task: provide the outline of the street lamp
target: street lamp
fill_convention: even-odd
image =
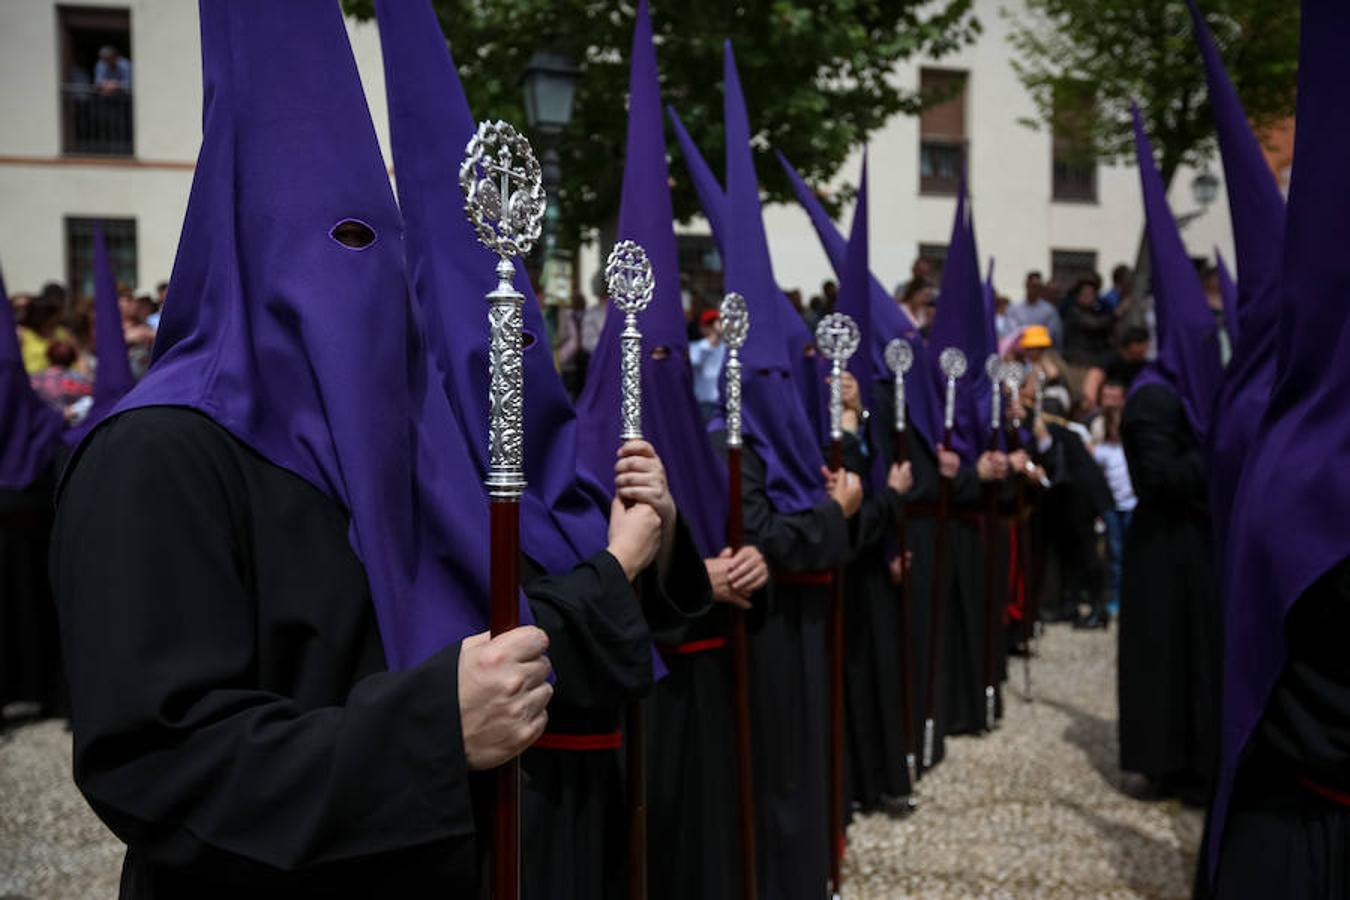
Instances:
[[[557,145],[559,136],[571,121],[576,88],[582,72],[569,57],[557,50],[539,50],[529,59],[523,79],[527,125],[540,136],[542,177],[547,199],[542,238],[543,270],[541,280],[547,302],[559,303],[570,299],[570,290],[555,289],[554,282],[558,281],[554,271],[562,261],[555,261],[559,214],[557,205],[561,174]]]
[[[1191,185],[1194,199],[1202,210],[1206,209],[1216,200],[1220,184],[1218,177],[1206,168],[1194,178]]]

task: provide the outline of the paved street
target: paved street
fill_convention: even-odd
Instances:
[[[1006,723],[994,736],[950,740],[947,762],[923,782],[923,804],[919,813],[900,823],[877,815],[860,820],[850,829],[847,898],[853,898],[1187,897],[1201,826],[1201,815],[1174,802],[1138,798],[1143,786],[1115,770],[1115,633],[1081,633],[1057,625],[1047,632],[1033,671],[1035,702],[1021,701],[1021,665],[1015,660]],[[0,736],[0,900],[98,900],[115,896],[121,847],[91,814],[69,780],[69,736],[58,722],[15,728]]]

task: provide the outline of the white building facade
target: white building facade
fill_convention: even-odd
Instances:
[[[197,5],[187,0],[82,0],[77,8],[46,0],[3,0],[0,4],[0,261],[10,291],[36,291],[46,280],[85,281],[90,221],[107,221],[120,279],[146,292],[170,274],[200,138],[201,100]],[[1017,0],[975,0],[985,31],[976,44],[940,60],[917,60],[898,68],[894,77],[906,88],[953,71],[967,78],[959,124],[940,123],[967,152],[980,255],[997,259],[996,282],[1000,291],[1019,298],[1023,273],[1034,268],[1050,276],[1060,264],[1090,265],[1105,276],[1116,262],[1133,261],[1142,225],[1137,173],[1132,167],[1097,167],[1092,199],[1055,200],[1051,136],[1018,123],[1036,112],[1012,69],[1005,8],[1017,15]],[[888,286],[904,280],[919,251],[939,254],[948,241],[955,201],[921,176],[921,145],[931,137],[918,118],[894,118],[870,141],[873,268]],[[783,204],[765,211],[779,283],[810,296],[832,273],[803,212]],[[351,26],[353,43],[382,145],[388,147],[382,70],[377,33],[371,23]],[[1190,223],[1184,234],[1192,255],[1210,257],[1217,246],[1232,260],[1226,199],[1221,189],[1216,203]],[[110,44],[131,63],[133,78],[127,102],[107,102],[87,85],[100,49]],[[1194,172],[1180,172],[1171,197],[1178,215],[1196,210],[1190,187]],[[593,246],[581,254],[581,285],[589,286],[600,252]],[[838,174],[839,183],[856,181],[860,156],[856,153]],[[680,231],[706,234],[706,226],[695,221]]]

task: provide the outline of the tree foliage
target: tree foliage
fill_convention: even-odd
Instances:
[[[722,155],[722,41],[731,38],[753,122],[758,168],[764,189],[772,199],[789,199],[792,191],[769,151],[772,146],[785,152],[809,179],[825,180],[834,174],[850,152],[895,114],[919,112],[926,98],[897,86],[892,75],[897,63],[919,55],[939,56],[972,41],[980,29],[966,0],[653,0],[651,8],[665,103],[676,107],[690,132],[718,172]],[[625,140],[629,56],[636,0],[433,0],[476,116],[525,123],[521,80],[533,52],[549,47],[567,52],[583,69],[572,120],[559,145],[563,178],[559,199],[564,242],[611,224],[617,215]],[[676,213],[683,220],[698,212],[697,201],[681,164],[671,165]],[[347,11],[361,17],[373,15],[373,0],[343,0]],[[678,149],[668,128],[671,159],[678,161]]]
[[[1138,102],[1165,179],[1169,182],[1180,165],[1200,163],[1213,152],[1214,129],[1202,62],[1193,41],[1191,20],[1184,0],[1026,0],[1026,14],[1005,12],[1012,22],[1011,41],[1019,56],[1014,65],[1038,108],[1039,120],[1031,124],[1067,132],[1090,155],[1109,161],[1133,161],[1130,104]],[[1260,127],[1293,114],[1298,50],[1298,7],[1292,0],[1199,0],[1231,78],[1250,118]],[[1081,115],[1085,106],[1093,110],[1090,116]]]

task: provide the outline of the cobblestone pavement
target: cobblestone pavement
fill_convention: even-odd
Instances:
[[[1143,799],[1143,784],[1118,772],[1115,714],[1115,634],[1049,628],[1033,667],[1034,702],[1021,701],[1021,664],[1015,660],[1005,722],[993,736],[949,740],[947,761],[923,781],[921,810],[902,822],[878,815],[858,820],[850,829],[845,900],[909,897],[920,898],[1166,898],[1187,896],[1201,829],[1201,815],[1174,802]],[[43,722],[0,734],[0,900],[98,900],[115,897],[122,848],[85,806],[69,777],[69,736],[58,722]]]

